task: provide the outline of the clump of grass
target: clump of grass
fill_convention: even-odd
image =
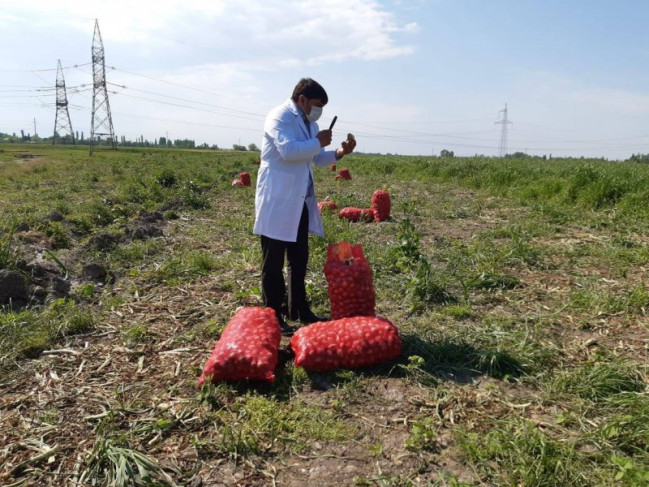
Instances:
[[[447,290],[447,284],[443,279],[443,274],[435,271],[421,251],[420,246],[420,235],[413,223],[407,217],[400,223],[397,246],[392,249],[395,269],[404,275],[407,302],[411,302],[411,311],[423,311],[427,306],[435,304],[444,304],[457,301]]]
[[[632,456],[639,456],[645,465],[645,472],[649,473],[649,398],[646,394],[636,393],[621,393],[607,399],[601,406],[606,410],[606,420],[598,427],[593,436],[597,443]]]
[[[164,168],[158,173],[156,177],[156,183],[165,188],[170,188],[175,186],[178,182],[178,178],[173,170],[168,168]]]
[[[569,394],[584,399],[599,401],[623,392],[638,392],[644,390],[645,384],[635,368],[628,364],[620,362],[605,363],[595,362],[562,373],[550,384],[550,390],[555,393]]]
[[[0,269],[14,269],[20,259],[20,250],[14,245],[13,238],[15,231],[15,225],[11,227],[5,232],[0,231]]]
[[[499,347],[493,348],[486,346],[474,345],[462,340],[454,340],[447,338],[433,341],[422,338],[419,334],[404,334],[402,336],[404,351],[402,355],[409,356],[425,357],[424,362],[419,364],[419,368],[431,374],[437,374],[444,372],[482,373],[497,378],[518,377],[526,372],[526,367],[507,351]]]
[[[58,299],[42,310],[25,310],[18,312],[8,312],[0,313],[0,355],[3,361],[0,365],[9,367],[14,359],[21,358],[36,358],[43,352],[65,337],[86,333],[94,329],[94,318],[88,310],[69,299]]]
[[[145,324],[141,323],[134,323],[127,326],[122,329],[121,332],[124,339],[127,344],[135,344],[150,341],[151,339],[149,327]]]
[[[458,431],[458,444],[474,467],[488,477],[490,484],[501,485],[550,486],[560,485],[581,486],[593,485],[588,476],[589,470],[570,443],[557,441],[536,428],[532,423],[518,418],[497,422],[487,432],[477,432],[462,428]]]
[[[203,194],[204,192],[202,188],[197,184],[190,180],[185,183],[181,188],[180,193],[180,197],[183,204],[185,206],[192,209],[196,209],[200,210],[209,208],[210,204],[208,198]]]
[[[158,485],[162,486],[179,487],[173,480],[154,459],[130,447],[124,440],[118,441],[112,438],[100,437],[95,442],[91,455],[86,461],[86,465],[79,479],[80,485],[89,482],[94,485],[98,484],[114,486],[123,486],[130,485],[137,486]]]
[[[516,276],[501,275],[494,273],[485,272],[473,278],[467,282],[467,287],[469,288],[489,290],[500,289],[513,289],[520,285],[520,281]]]
[[[10,367],[12,361],[19,357],[24,357],[31,358],[39,356],[42,351],[48,349],[51,339],[51,335],[49,331],[46,327],[42,326],[42,322],[38,313],[28,310],[17,312],[6,312],[0,313],[0,358],[0,368]]]
[[[57,249],[66,248],[70,247],[71,239],[65,227],[60,222],[54,221],[49,221],[45,226],[45,233],[51,240],[52,246]]]
[[[239,398],[229,405],[228,410],[222,409],[215,413],[219,427],[219,437],[210,446],[216,451],[234,457],[244,457],[281,448],[287,448],[292,451],[301,452],[307,449],[311,441],[343,440],[351,434],[349,427],[332,412],[300,401],[280,404],[276,399],[248,393],[245,398]]]
[[[435,422],[432,417],[427,417],[422,419],[414,421],[411,428],[409,436],[406,440],[406,448],[415,451],[424,451],[435,452],[439,450],[439,444],[437,438],[437,434]]]

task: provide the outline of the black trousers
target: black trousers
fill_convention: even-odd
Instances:
[[[309,255],[308,248],[308,211],[305,203],[301,215],[296,242],[288,242],[274,239],[261,235],[262,259],[262,297],[264,306],[273,308],[279,317],[287,311],[290,317],[295,318],[297,314],[307,310],[308,306],[306,296],[305,280]],[[288,279],[288,309],[284,308],[286,289],[283,272],[285,254],[288,261],[287,275]]]

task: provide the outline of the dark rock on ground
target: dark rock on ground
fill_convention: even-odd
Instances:
[[[68,296],[70,291],[71,285],[70,281],[64,279],[60,277],[53,277],[51,283],[50,293],[55,297],[64,297]]]
[[[113,250],[119,243],[120,237],[117,235],[105,232],[104,232],[93,235],[90,239],[87,244],[87,248],[92,249],[103,251]]]
[[[163,216],[162,212],[156,211],[151,212],[141,211],[138,219],[141,223],[145,224],[149,223],[154,223],[163,220]]]
[[[162,237],[163,233],[162,229],[153,225],[143,225],[133,228],[126,228],[125,233],[126,237],[131,240],[144,240],[148,238],[155,237]]]
[[[93,282],[104,283],[108,275],[106,267],[102,264],[98,263],[90,263],[83,266],[81,274],[82,278]]]
[[[0,272],[0,304],[8,304],[11,302],[24,303],[28,301],[31,293],[30,292],[28,280],[26,279],[24,275],[17,271],[2,269]]]
[[[51,221],[55,221],[59,222],[63,220],[64,218],[62,213],[56,210],[54,210],[49,213],[48,218]]]

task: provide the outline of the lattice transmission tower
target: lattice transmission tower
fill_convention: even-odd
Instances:
[[[500,146],[499,153],[500,157],[504,157],[507,153],[507,137],[508,125],[513,124],[512,122],[508,120],[508,111],[507,104],[505,104],[505,108],[498,113],[503,113],[502,119],[493,124],[502,124],[501,131]]]
[[[53,146],[57,142],[65,144],[70,140],[75,145],[75,139],[69,114],[67,95],[63,71],[60,60],[58,62],[56,85],[56,110],[54,130],[52,141]],[[36,132],[36,126],[33,131]]]
[[[90,151],[92,155],[94,145],[101,136],[106,136],[113,149],[117,148],[106,85],[105,64],[105,57],[103,44],[97,20],[96,20],[92,46],[93,82],[93,99],[92,108],[91,131]]]

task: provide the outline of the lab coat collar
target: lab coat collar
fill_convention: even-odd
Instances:
[[[303,112],[290,97],[287,102],[287,105],[291,112],[299,119],[301,128],[304,132],[307,137],[311,138],[310,128],[307,125],[308,122],[305,122]]]

